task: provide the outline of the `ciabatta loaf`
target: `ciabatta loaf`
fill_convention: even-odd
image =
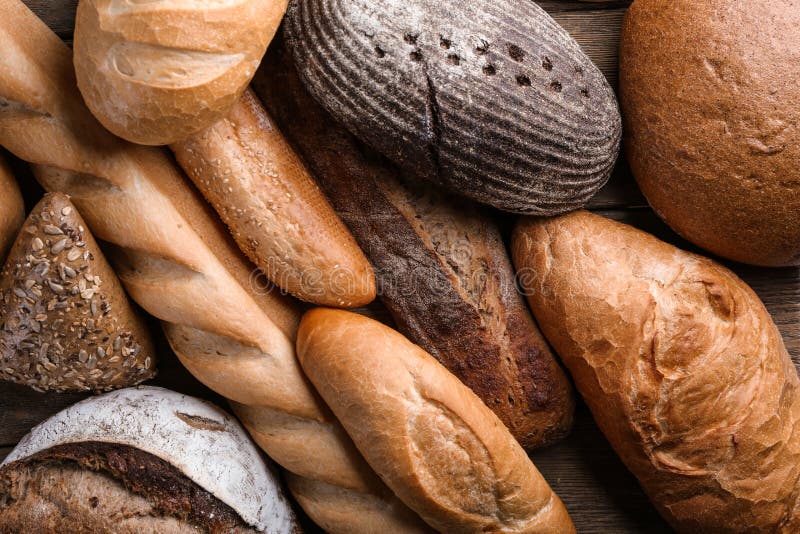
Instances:
[[[662,514],[680,532],[800,532],[800,380],[774,323],[755,293],[733,273],[713,261],[680,250],[632,227],[584,211],[552,219],[525,219],[514,232],[513,256],[530,302],[543,331],[564,360],[601,429]]]
[[[308,312],[303,318],[298,336],[298,355],[304,369],[370,464],[405,503],[441,532],[569,533],[575,531],[567,511],[520,446],[496,416],[464,385],[431,356],[395,331],[379,322],[350,312],[319,308]]]
[[[35,163],[35,173],[46,189],[68,192],[96,237],[109,243],[111,261],[132,298],[151,314],[161,319],[172,347],[190,371],[205,384],[235,402],[245,425],[262,448],[278,463],[305,481],[304,496],[318,508],[309,509],[311,517],[329,531],[346,532],[368,529],[413,533],[426,529],[422,521],[401,504],[369,468],[306,379],[295,356],[293,340],[299,318],[295,307],[275,291],[262,291],[251,284],[254,267],[246,261],[208,207],[162,150],[128,144],[105,131],[84,105],[77,90],[68,47],[18,0],[0,0],[0,87],[0,97],[13,104],[0,117],[0,143],[22,159]]]
[[[81,0],[78,5],[74,35],[75,65],[79,87],[87,105],[104,126],[120,137],[139,144],[160,145],[175,142],[211,125],[232,107],[246,88],[283,16],[288,0],[170,0],[148,1],[110,0]]]
[[[372,268],[347,229],[331,207],[301,161],[252,92],[248,90],[226,115],[210,127],[170,147],[184,170],[230,229],[240,248],[278,286],[304,301],[335,307],[363,307],[375,298],[376,290]]]

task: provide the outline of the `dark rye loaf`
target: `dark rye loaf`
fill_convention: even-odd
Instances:
[[[582,52],[576,41],[531,0],[385,0],[376,9],[374,0],[302,0],[290,4],[285,29],[304,83],[320,104],[355,135],[399,165],[459,193],[506,211],[550,215],[582,207],[607,180],[617,157],[621,135],[621,122],[615,96],[603,75]]]
[[[279,45],[273,44],[266,57],[264,75],[256,75],[255,85],[276,120],[303,158],[374,266],[382,300],[401,330],[469,386],[498,416],[525,448],[536,448],[561,438],[570,430],[573,408],[572,388],[537,327],[516,287],[513,270],[498,228],[482,210],[467,200],[455,201],[434,187],[402,178],[401,173],[379,156],[368,154],[361,144],[312,100],[304,90],[289,57]]]

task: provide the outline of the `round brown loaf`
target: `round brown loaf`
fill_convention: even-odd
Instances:
[[[212,124],[231,108],[248,85],[284,14],[288,0],[216,0],[212,2],[193,0],[130,1],[124,0],[82,0],[78,6],[74,38],[74,60],[79,88],[90,110],[106,128],[116,135],[138,144],[161,145],[178,141]]]
[[[746,3],[735,0],[637,0],[627,14],[622,34],[620,69],[620,92],[625,121],[627,154],[637,181],[656,212],[681,235],[715,254],[742,262],[772,266],[800,264],[800,171],[796,163],[800,157],[800,107],[800,8],[792,0],[754,0]]]
[[[399,165],[463,195],[508,211],[548,215],[575,209],[585,204],[608,179],[617,157],[621,133],[621,122],[614,94],[601,72],[592,64],[569,34],[531,0],[383,0],[376,9],[374,0],[305,0],[292,3],[287,14],[286,30],[299,72],[310,93],[346,128]]]

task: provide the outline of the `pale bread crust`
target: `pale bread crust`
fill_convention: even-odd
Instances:
[[[88,106],[102,124],[114,134],[136,143],[150,145],[164,145],[180,140],[212,124],[231,108],[247,87],[286,10],[288,0],[164,0],[157,2],[132,2],[128,0],[82,0],[78,6],[74,36],[75,66],[79,87]]]
[[[524,219],[515,232],[512,248],[516,266],[530,303],[543,332],[561,356],[602,431],[665,518],[680,532],[797,532],[800,528],[800,380],[774,323],[755,293],[729,270],[708,259],[681,250],[639,230],[585,211],[551,219]]]
[[[360,456],[347,452],[354,448],[306,379],[295,356],[293,342],[299,317],[295,306],[275,291],[261,291],[252,284],[253,266],[246,261],[211,210],[161,150],[128,144],[108,134],[86,109],[77,90],[69,48],[18,0],[0,0],[0,46],[6,52],[0,56],[0,97],[11,102],[14,110],[0,115],[0,143],[22,159],[35,163],[37,177],[47,189],[69,193],[96,237],[109,243],[110,258],[131,297],[151,314],[161,319],[172,347],[190,371],[213,390],[260,413],[256,428],[245,424],[270,457],[300,476],[306,476],[321,484],[341,485],[343,491],[374,494],[378,499],[395,500]],[[424,532],[422,521],[403,507],[386,506],[387,518],[398,532]],[[312,449],[306,445],[309,434],[326,446]],[[287,454],[298,460],[291,464],[282,461]],[[342,465],[342,457],[351,457],[350,463]],[[400,508],[404,513],[387,514]]]
[[[575,531],[567,511],[518,443],[493,412],[467,387],[431,356],[396,331],[374,320],[347,311],[319,308],[307,313],[302,320],[298,337],[298,355],[307,374],[369,463],[399,498],[440,532],[491,532],[566,533]]]

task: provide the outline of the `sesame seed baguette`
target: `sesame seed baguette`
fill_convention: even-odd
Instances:
[[[337,496],[353,494],[334,503],[340,515],[346,502],[353,525],[344,524],[341,515],[329,520],[310,506],[306,509],[314,521],[333,532],[418,532],[426,530],[420,519],[401,505],[366,464],[301,372],[293,347],[298,318],[296,308],[274,292],[258,291],[251,281],[252,266],[244,259],[213,214],[162,150],[128,144],[105,131],[85,107],[77,90],[69,48],[18,0],[0,0],[0,103],[0,144],[22,159],[34,164],[34,173],[46,189],[68,193],[97,238],[109,243],[109,256],[131,297],[150,313],[163,321],[168,339],[181,360],[198,379],[230,400],[261,447],[278,463],[305,480],[300,501],[319,503],[331,495],[331,486],[337,486]],[[365,516],[380,519],[364,526]]]
[[[242,251],[276,284],[302,300],[321,305],[350,308],[364,306],[376,297],[375,278],[370,264],[301,161],[285,139],[252,91],[248,90],[225,116],[210,127],[170,147],[184,170],[229,228]]]
[[[25,217],[25,213],[23,200],[21,193],[10,168],[4,160],[0,157],[0,262],[4,261],[8,252],[11,247],[16,236],[23,223]]]

